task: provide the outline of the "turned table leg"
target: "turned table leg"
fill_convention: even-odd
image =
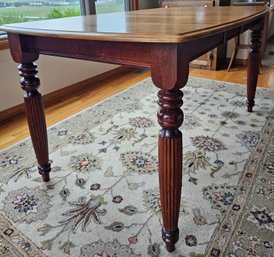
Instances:
[[[20,82],[22,87],[25,92],[24,97],[26,114],[30,133],[34,149],[38,163],[38,169],[40,174],[42,175],[43,181],[50,181],[49,173],[51,169],[49,160],[48,145],[46,125],[44,110],[41,94],[37,90],[40,84],[39,78],[36,77],[37,72],[36,68],[38,67],[33,63],[24,63],[19,66],[19,73],[22,78],[21,78]]]
[[[175,245],[179,238],[179,234],[178,223],[181,197],[182,175],[182,134],[178,129],[181,125],[183,121],[183,113],[180,107],[183,103],[182,99],[183,93],[179,90],[165,90],[161,89],[158,94],[160,110],[158,112],[158,122],[162,128],[159,133],[159,170],[160,194],[163,222],[162,235],[163,239],[166,244],[166,248],[170,252],[174,251]]]
[[[247,106],[247,110],[248,112],[252,112],[253,107],[255,103],[254,99],[255,97],[256,90],[259,71],[260,67],[261,59],[261,54],[260,50],[261,44],[261,30],[253,30],[251,33],[250,49],[248,61],[247,76],[247,102],[246,100]]]

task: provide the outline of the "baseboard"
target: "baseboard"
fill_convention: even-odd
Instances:
[[[121,74],[134,71],[137,68],[134,68],[126,66],[121,66],[119,67],[111,70],[98,75],[79,82],[52,92],[45,95],[43,95],[43,98],[44,106],[47,107],[51,105],[60,101],[60,97],[65,97],[73,94],[77,92],[82,89],[91,85],[110,78],[119,74]],[[0,123],[7,120],[12,119],[16,116],[22,114],[25,110],[24,103],[23,103],[7,109],[0,112]]]
[[[232,66],[247,66],[247,59],[235,59],[233,62]],[[230,58],[227,58],[227,65],[230,61]]]

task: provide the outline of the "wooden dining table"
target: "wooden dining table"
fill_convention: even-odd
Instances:
[[[37,91],[41,81],[37,76],[37,66],[35,62],[41,54],[133,66],[150,68],[153,82],[158,89],[158,102],[159,108],[157,116],[161,129],[158,136],[158,153],[160,194],[163,224],[162,237],[169,252],[175,251],[175,244],[179,238],[179,232],[178,223],[181,197],[182,177],[182,155],[183,151],[182,134],[179,128],[183,124],[184,116],[182,109],[183,101],[183,93],[181,89],[187,84],[189,72],[189,63],[201,55],[249,29],[251,30],[250,47],[247,72],[247,111],[251,112],[253,108],[260,62],[261,33],[264,26],[265,16],[269,10],[265,7],[258,6],[254,7],[193,7],[159,8],[147,10],[66,18],[4,25],[0,29],[7,31],[11,55],[14,61],[19,63],[20,84],[24,92],[25,109],[32,141],[38,164],[38,169],[44,181],[49,181],[50,168],[46,123],[41,94]],[[58,77],[58,69],[55,74],[49,75]]]

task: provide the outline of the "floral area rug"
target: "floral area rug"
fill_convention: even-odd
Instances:
[[[157,155],[157,141],[159,126],[156,119],[157,101],[156,94],[157,90],[149,79],[48,129],[50,152],[52,163],[51,181],[44,184],[38,174],[35,159],[30,140],[23,141],[5,150],[0,153],[0,256],[11,257],[17,256],[40,257],[74,256],[79,257],[105,257],[168,256],[185,257],[222,256],[237,257],[256,256],[273,257],[274,225],[274,143],[273,130],[274,118],[273,107],[274,91],[258,89],[253,113],[247,113],[245,106],[245,87],[233,84],[190,77],[188,84],[184,89],[184,106],[185,120],[182,129],[184,141],[183,185],[179,225],[180,237],[174,253],[170,254],[165,250],[161,237],[161,202],[159,198]]]

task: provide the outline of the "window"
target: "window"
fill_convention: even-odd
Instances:
[[[0,24],[16,23],[17,22],[33,21],[43,19],[48,19],[80,15],[80,5],[79,0],[63,0],[59,1],[53,0],[41,0],[43,1],[27,0],[20,1],[14,0],[3,0],[0,3]]]
[[[76,16],[88,14],[98,13],[117,12],[123,11],[130,8],[130,0],[0,0],[0,25],[5,24],[21,22],[32,21],[44,19],[52,19],[56,18]],[[6,34],[0,31],[0,40],[6,38]]]
[[[102,13],[119,12],[124,11],[125,9],[125,1],[123,0],[97,0],[96,3],[96,12],[97,14]]]

